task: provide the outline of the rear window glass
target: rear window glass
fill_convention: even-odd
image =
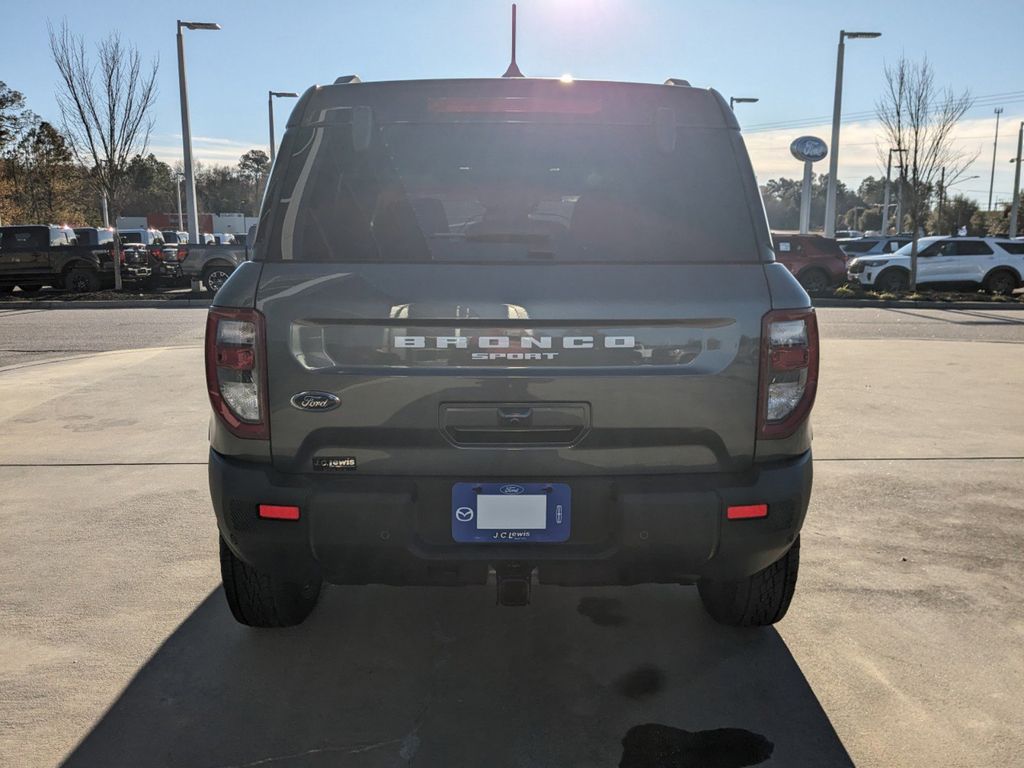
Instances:
[[[998,243],[1001,248],[1008,253],[1018,255],[1024,255],[1024,241],[1018,242],[1007,242],[1003,241]]]
[[[400,123],[379,126],[367,151],[354,151],[350,124],[291,129],[285,137],[259,229],[257,259],[329,262],[372,261],[490,261],[513,260],[564,261],[756,261],[759,257],[753,225],[729,131],[721,129],[679,128],[674,152],[659,151],[652,126],[494,122]]]

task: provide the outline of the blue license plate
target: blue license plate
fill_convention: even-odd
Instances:
[[[567,484],[553,483],[464,483],[455,483],[452,493],[452,535],[455,542],[504,544],[515,543],[555,543],[568,541],[570,532],[570,489]]]

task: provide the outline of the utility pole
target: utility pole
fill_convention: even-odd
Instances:
[[[943,199],[945,188],[945,169],[944,166],[941,170],[940,179],[938,190],[938,206],[936,220],[936,230],[938,231],[942,222],[942,217]],[[939,234],[943,234],[940,231]]]
[[[907,151],[904,149],[894,148],[890,148],[888,153],[887,170],[884,188],[884,197],[881,232],[884,236],[888,234],[889,219],[891,175],[892,157],[893,152],[897,152],[901,153]],[[899,224],[897,224],[897,234],[899,229]]]
[[[898,181],[896,219],[896,232],[897,236],[902,231],[903,215],[903,196],[905,175],[904,174],[905,170],[902,155],[898,167],[900,171]]]
[[[996,118],[995,136],[993,146],[993,154],[990,181],[990,186],[988,198],[988,205],[987,209],[990,213],[992,209],[992,205],[994,178],[999,130],[999,124],[1000,116],[1004,109],[1000,107],[994,110]]]
[[[1019,128],[1014,179],[1014,183],[1011,212],[1009,226],[1009,237],[1012,238],[1016,237],[1018,232],[1018,222],[1020,199],[1021,165],[1022,155],[1022,150],[1024,143],[1024,121],[1022,121]]]

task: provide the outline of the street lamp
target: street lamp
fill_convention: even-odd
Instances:
[[[187,210],[189,218],[189,229],[190,241],[198,244],[199,238],[198,210],[196,195],[192,151],[192,145],[188,101],[183,39],[182,30],[221,30],[220,24],[214,23],[183,21],[177,20],[177,48],[183,147]]]
[[[293,92],[282,92],[268,91],[269,136],[270,140],[270,151],[269,158],[272,166],[275,156],[274,114],[273,109],[273,98],[278,97],[297,98],[298,94]]]
[[[730,109],[734,109],[734,104],[739,103],[755,103],[759,101],[759,98],[755,97],[730,97],[729,101]]]
[[[847,32],[841,29],[838,44],[833,117],[830,152],[831,152],[827,192],[824,228],[826,237],[834,237],[835,231],[835,215],[837,188],[838,156],[838,148],[841,112],[842,86],[845,45],[845,39],[867,39],[881,37],[881,32]]]

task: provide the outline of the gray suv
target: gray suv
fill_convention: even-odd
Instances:
[[[213,410],[208,478],[218,523],[224,593],[237,621],[259,627],[297,625],[312,611],[323,584],[450,585],[495,583],[499,604],[525,605],[538,585],[695,584],[711,617],[730,626],[771,625],[785,614],[793,593],[812,478],[810,414],[819,375],[817,325],[808,297],[792,275],[776,262],[755,178],[734,115],[718,93],[672,81],[664,85],[522,79],[360,83],[350,78],[305,92],[291,116],[264,199],[252,260],[241,264],[216,295],[206,330],[206,377]]]

